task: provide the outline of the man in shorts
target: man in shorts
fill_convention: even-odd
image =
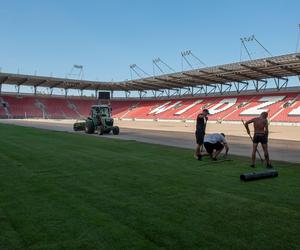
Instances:
[[[204,139],[204,146],[208,154],[211,158],[213,160],[217,160],[218,155],[221,153],[224,148],[225,148],[225,152],[224,157],[226,158],[228,154],[229,148],[227,142],[225,138],[225,134],[223,133],[213,133],[215,134],[206,135]]]
[[[264,156],[267,164],[267,168],[272,168],[272,166],[270,162],[268,150],[268,136],[269,132],[268,127],[268,119],[267,121],[268,113],[266,112],[262,112],[260,116],[252,119],[246,122],[245,125],[248,134],[250,135],[250,133],[249,124],[253,123],[254,129],[253,143],[252,158],[252,163],[250,167],[255,168],[256,153],[257,149],[259,143],[261,143],[264,153]]]
[[[201,152],[201,147],[203,144],[205,133],[207,120],[208,120],[209,111],[206,109],[205,109],[201,112],[203,113],[198,114],[196,122],[196,130],[195,134],[196,138],[196,142],[197,144],[194,156],[197,160],[201,160],[202,158]]]

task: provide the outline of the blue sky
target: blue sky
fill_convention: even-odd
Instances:
[[[115,80],[122,80],[130,78],[129,64],[135,63],[148,72],[152,74],[152,58],[160,57],[176,70],[181,70],[181,62],[180,51],[189,49],[209,66],[238,61],[240,56],[240,37],[248,36],[254,34],[260,42],[268,48],[273,55],[295,52],[297,33],[297,26],[300,22],[300,1],[293,0],[277,1],[248,1],[221,1],[213,0],[209,1],[143,0],[79,1],[56,1],[38,1],[30,0],[24,1],[6,0],[0,0],[0,66],[3,72],[15,72],[19,69],[20,73],[29,74],[48,75],[52,72],[54,76],[64,77],[70,70],[73,64],[80,64],[84,66],[85,78],[91,80],[97,79],[106,81]],[[264,55],[258,49],[254,56],[258,57]],[[249,44],[254,53],[257,49],[254,45]]]

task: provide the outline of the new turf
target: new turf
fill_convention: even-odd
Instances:
[[[0,249],[156,249],[160,248],[177,249],[299,249],[300,229],[300,171],[299,164],[276,163],[279,174],[278,178],[269,179],[246,183],[239,181],[239,174],[249,171],[249,159],[234,157],[232,161],[213,163],[207,160],[200,162],[193,159],[191,150],[139,143],[132,141],[121,141],[69,133],[55,132],[0,124]]]

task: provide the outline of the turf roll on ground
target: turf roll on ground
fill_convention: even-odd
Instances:
[[[268,171],[256,172],[248,173],[244,173],[240,175],[240,179],[244,181],[249,181],[262,179],[276,177],[278,176],[278,174],[277,170],[266,170]]]

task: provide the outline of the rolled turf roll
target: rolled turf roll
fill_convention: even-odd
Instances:
[[[268,170],[260,172],[244,173],[240,175],[240,179],[244,181],[249,181],[262,179],[276,177],[278,176],[278,174],[277,170]]]

